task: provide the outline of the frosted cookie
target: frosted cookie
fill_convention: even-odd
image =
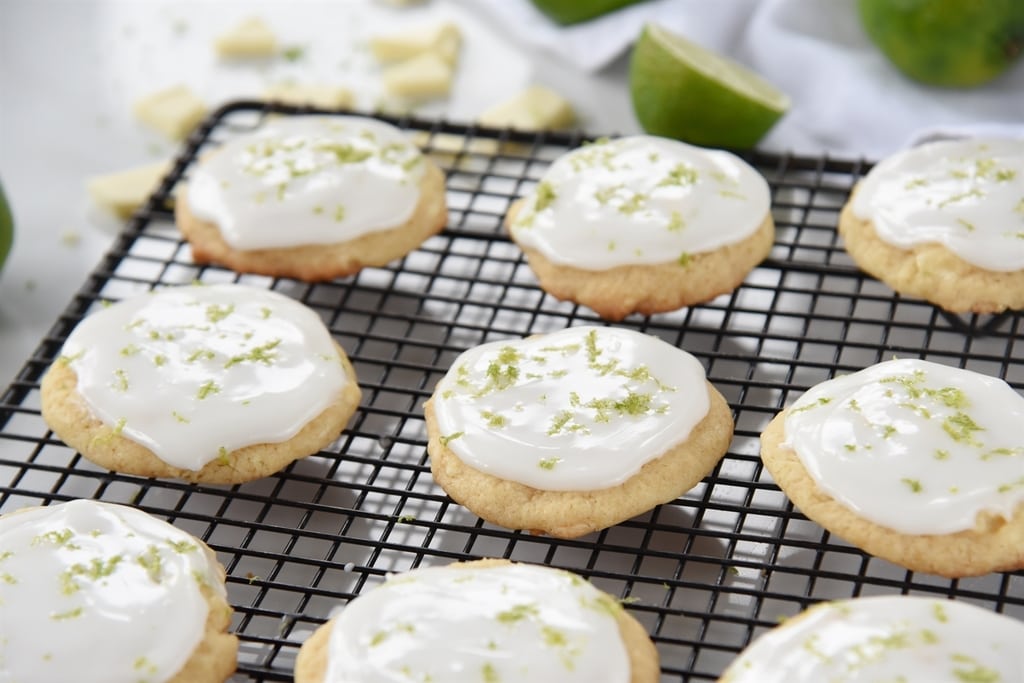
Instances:
[[[237,637],[226,632],[233,613],[225,598],[224,571],[209,548],[198,539],[134,508],[78,499],[64,504],[25,509],[0,516],[0,653],[0,678],[21,683],[72,681],[79,683],[221,683],[236,670]]]
[[[487,343],[462,353],[439,383],[425,407],[431,472],[450,497],[484,519],[505,527],[571,539],[610,526],[673,500],[690,489],[712,470],[730,445],[733,428],[732,414],[724,398],[707,380],[699,360],[655,337],[624,329],[579,327],[521,340]]]
[[[237,285],[172,287],[125,300],[88,316],[69,334],[61,355],[42,379],[42,416],[58,436],[88,459],[111,470],[145,476],[174,477],[206,483],[238,483],[270,475],[295,460],[319,451],[337,437],[361,401],[352,365],[316,313],[296,301],[275,292]]]
[[[511,206],[506,221],[511,237],[523,250],[543,289],[557,298],[587,305],[607,320],[619,320],[632,313],[652,314],[701,303],[733,290],[769,254],[774,238],[768,184],[753,168],[731,153],[694,147],[678,141],[648,136],[637,136],[597,142],[565,154],[551,165],[533,192]]]
[[[206,158],[193,170],[183,199],[176,203],[176,221],[192,248],[193,258],[200,263],[216,262],[238,271],[317,281],[353,274],[365,266],[381,266],[408,253],[443,228],[447,220],[444,173],[396,128],[378,120],[353,116],[319,117],[278,118],[254,133],[231,140]]]
[[[1019,681],[1024,664],[1020,646],[1024,639],[1024,623],[966,603],[922,597],[884,596],[821,603],[756,639],[719,679],[720,683],[817,683],[827,681],[926,681],[930,683],[1000,682]]]
[[[839,230],[848,253],[861,268],[900,293],[924,299],[951,312],[999,313],[1007,309],[1024,309],[1024,139],[969,139],[935,142],[903,151],[875,166],[859,184],[840,215]]]
[[[456,683],[557,681],[561,682],[652,683],[659,680],[659,655],[643,627],[610,596],[575,574],[545,567],[497,560],[484,560],[416,570],[390,576],[384,584],[357,597],[302,645],[296,662],[295,683],[364,683],[400,680]]]
[[[869,553],[910,569],[951,577],[969,576],[1024,567],[1024,440],[1020,437],[1024,416],[1024,399],[1003,380],[926,361],[909,359],[884,362],[813,387],[771,422],[761,436],[761,458],[779,486],[806,516]]]

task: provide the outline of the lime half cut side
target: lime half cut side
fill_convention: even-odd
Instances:
[[[776,87],[743,65],[717,54],[655,24],[647,24],[636,44],[630,63],[630,91],[635,113],[643,129],[650,134],[673,138],[704,146],[744,149],[753,147],[790,107],[790,98]]]

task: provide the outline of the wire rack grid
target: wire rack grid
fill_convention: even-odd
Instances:
[[[259,124],[267,115],[297,115],[312,110],[239,102],[217,111],[193,134],[168,178],[130,223],[0,398],[0,512],[83,497],[131,504],[196,535],[214,548],[227,570],[234,631],[241,637],[237,681],[289,681],[300,643],[337,608],[398,570],[490,556],[547,564],[578,572],[623,601],[652,636],[660,653],[664,681],[712,681],[753,637],[818,600],[901,593],[952,597],[1024,619],[1024,572],[958,580],[913,573],[860,552],[797,513],[762,468],[758,455],[760,431],[780,408],[820,381],[892,357],[920,357],[1001,377],[1019,391],[1024,385],[1020,314],[955,317],[918,300],[906,299],[859,272],[841,248],[835,230],[838,212],[867,164],[855,161],[754,154],[746,156],[770,181],[777,235],[770,257],[736,290],[706,304],[650,317],[631,316],[617,325],[653,334],[695,355],[733,408],[736,433],[725,459],[703,482],[679,499],[605,531],[568,542],[488,525],[447,498],[429,476],[422,405],[457,354],[473,345],[601,322],[589,309],[557,301],[541,292],[519,249],[504,235],[501,223],[510,202],[533,186],[552,160],[584,141],[580,135],[515,133],[412,118],[386,119],[407,130],[448,173],[448,228],[399,262],[319,285],[196,266],[172,221],[173,190],[203,152]],[[354,363],[364,395],[360,410],[332,446],[264,480],[229,487],[137,478],[99,470],[57,439],[40,418],[39,381],[73,326],[98,305],[152,288],[194,282],[244,282],[285,293],[317,311]]]

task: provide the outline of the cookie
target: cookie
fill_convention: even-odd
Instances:
[[[673,500],[690,489],[712,470],[730,445],[733,428],[732,414],[723,396],[707,381],[701,363],[691,355],[652,336],[625,329],[578,327],[522,340],[493,342],[476,347],[459,356],[425,405],[431,473],[452,499],[493,524],[571,539],[613,525]]]
[[[231,140],[200,161],[175,207],[177,225],[191,246],[193,259],[199,263],[218,263],[237,271],[317,281],[350,275],[367,266],[382,266],[412,251],[446,225],[447,215],[444,173],[396,128],[378,120],[354,116],[277,118],[254,133]]]
[[[761,436],[761,458],[777,484],[807,517],[869,553],[912,570],[956,578],[1024,568],[1024,455],[1020,427],[1024,420],[1024,398],[1002,380],[920,359],[892,360],[816,385],[773,419]]]
[[[1024,664],[1019,645],[1024,641],[1024,623],[963,602],[911,596],[876,596],[818,604],[756,639],[724,673],[719,683],[815,683],[826,681],[926,681],[930,683],[963,683],[969,681],[1019,681]]]
[[[172,287],[126,300],[89,315],[73,330],[41,384],[42,416],[58,436],[88,459],[111,470],[150,477],[173,477],[205,483],[239,483],[270,475],[295,460],[317,452],[335,440],[357,407],[361,396],[352,366],[315,311],[277,292],[238,285]]]
[[[632,313],[654,314],[706,302],[739,286],[749,272],[767,256],[775,239],[768,184],[760,174],[739,158],[727,152],[700,148],[672,140],[644,135],[595,142],[556,159],[532,192],[511,206],[505,223],[512,239],[522,248],[543,289],[559,299],[585,304],[606,320],[619,320]]]
[[[900,152],[874,167],[856,188],[840,215],[839,228],[847,251],[860,268],[904,295],[921,298],[952,313],[993,313],[1024,308],[1024,139],[970,139],[934,142]]]
[[[385,583],[349,602],[340,613],[321,627],[302,645],[296,662],[295,683],[389,680],[514,683],[531,681],[653,683],[659,680],[658,653],[643,627],[613,598],[573,573],[546,567],[495,560],[482,560],[421,569],[389,576]]]
[[[132,507],[79,499],[63,504],[24,509],[0,516],[0,621],[4,626],[0,640],[0,661],[5,680],[25,682],[60,681],[107,683],[147,681],[154,683],[221,683],[236,670],[237,636],[227,633],[232,611],[226,599],[225,572],[210,549],[196,538]]]

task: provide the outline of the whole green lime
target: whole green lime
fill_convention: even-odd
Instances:
[[[533,0],[533,4],[542,12],[557,23],[567,25],[583,22],[632,4],[635,4],[644,0]]]
[[[2,183],[0,186],[0,267],[1,269],[11,247],[13,240],[13,222],[11,213],[3,191]]]
[[[1010,67],[1024,52],[1024,0],[859,0],[860,17],[867,34],[896,67],[909,77],[925,84],[948,87],[971,87],[990,81]]]

